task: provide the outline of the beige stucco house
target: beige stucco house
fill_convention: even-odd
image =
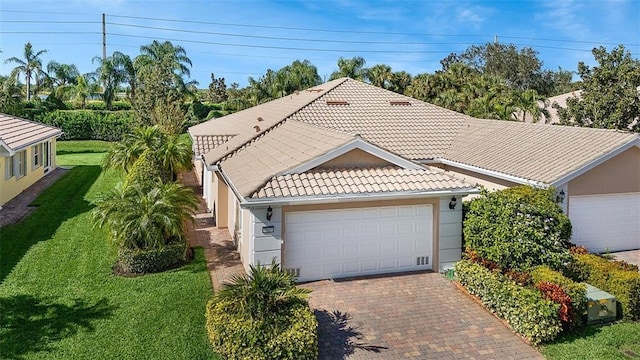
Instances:
[[[203,186],[203,195],[220,228],[227,228],[236,241],[244,265],[269,263],[274,259],[296,274],[301,281],[424,269],[442,270],[451,266],[461,256],[461,199],[478,192],[478,185],[496,189],[522,184],[557,187],[559,201],[574,223],[574,241],[595,251],[640,248],[640,140],[637,134],[613,131],[477,119],[353,80],[342,78],[242,111],[189,128],[194,145],[196,171]]]
[[[24,119],[0,113],[0,209],[5,204],[51,171],[56,167],[55,162],[56,140],[62,133],[61,129]]]

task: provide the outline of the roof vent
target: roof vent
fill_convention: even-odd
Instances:
[[[346,101],[342,100],[328,100],[327,99],[326,104],[330,106],[339,105],[348,105],[350,104]]]
[[[254,128],[256,132],[260,132],[260,130],[261,130],[259,126],[255,125],[257,126],[254,126]]]
[[[395,106],[409,106],[412,104],[408,101],[390,101],[390,105]]]
[[[265,120],[261,117],[258,117],[257,120],[260,122]]]
[[[323,91],[323,89],[319,88],[317,89],[308,89],[305,91],[310,92],[315,92],[319,93]]]

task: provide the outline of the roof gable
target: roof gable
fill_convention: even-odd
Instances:
[[[61,135],[62,131],[55,127],[32,121],[9,115],[0,113],[0,144],[11,156],[16,151],[36,143],[53,137],[57,137]]]

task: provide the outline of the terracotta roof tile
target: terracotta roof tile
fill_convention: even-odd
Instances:
[[[474,187],[440,169],[434,168],[428,168],[421,170],[400,169],[396,167],[386,167],[385,168],[349,169],[316,170],[298,174],[279,175],[272,178],[262,187],[252,194],[252,198],[262,199],[267,198],[277,198],[278,189],[283,194],[290,190],[293,196],[330,196],[348,194],[364,194],[387,193],[412,191],[418,193],[424,193],[436,191],[462,189],[470,189]],[[287,185],[299,181],[303,184],[305,180],[316,181],[324,185],[318,187],[308,186],[297,188],[289,188]],[[350,182],[362,184],[358,186],[349,184]]]
[[[194,137],[194,148],[197,155],[201,155],[207,153],[213,149],[225,143],[234,137],[231,135],[199,135]]]
[[[62,135],[62,131],[55,127],[5,114],[0,113],[0,141],[10,148],[7,150],[15,151],[26,147],[38,142],[54,137]]]

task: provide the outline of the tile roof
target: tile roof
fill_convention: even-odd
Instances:
[[[44,140],[61,135],[62,131],[55,127],[32,121],[9,115],[0,113],[0,140],[10,148],[8,150],[15,151]]]
[[[264,134],[249,146],[244,146],[232,156],[224,158],[219,164],[227,176],[231,178],[235,187],[244,197],[249,196],[273,176],[313,159],[349,142],[354,140],[354,136],[295,121],[287,121],[275,127],[270,131]]]
[[[196,155],[200,155],[205,154],[217,147],[225,143],[231,139],[234,135],[210,135],[212,136],[204,135],[199,135],[194,137],[194,148]]]
[[[475,187],[454,177],[449,173],[437,168],[429,168],[421,170],[412,170],[393,167],[384,167],[382,168],[348,169],[334,169],[310,171],[299,174],[290,174],[275,176],[268,181],[262,188],[252,194],[252,198],[262,199],[267,198],[276,198],[302,196],[323,196],[411,192],[415,193],[462,189],[470,189]]]
[[[467,119],[449,150],[443,155],[445,159],[522,178],[549,184],[574,171],[602,156],[640,137],[636,134],[612,130],[562,126],[541,126],[534,124],[496,120]]]
[[[349,79],[334,88],[320,98],[294,114],[291,119],[350,133],[359,134],[367,141],[409,159],[427,159],[441,157],[450,146],[460,127],[468,116],[364,83]]]

